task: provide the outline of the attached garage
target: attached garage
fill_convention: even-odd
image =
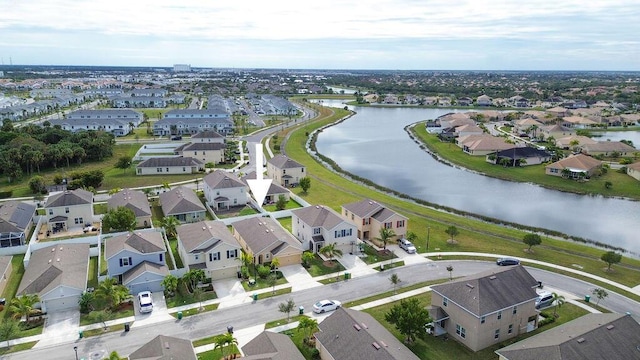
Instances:
[[[216,280],[232,278],[237,277],[237,272],[241,270],[239,266],[235,267],[229,267],[221,269],[211,270],[208,271],[208,275],[212,280]]]
[[[41,299],[41,307],[42,311],[47,313],[79,309],[79,301],[81,294],[75,289],[60,287],[45,295]]]
[[[144,261],[125,273],[123,275],[122,279],[123,285],[129,288],[130,292],[134,295],[142,291],[160,292],[164,290],[161,284],[163,280],[169,273],[167,266]]]

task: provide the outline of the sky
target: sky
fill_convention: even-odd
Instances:
[[[640,71],[640,5],[637,0],[374,0],[360,1],[338,0],[82,0],[0,0],[0,56],[2,64],[140,66],[167,67],[181,62],[196,67],[322,69],[474,70],[585,70]]]

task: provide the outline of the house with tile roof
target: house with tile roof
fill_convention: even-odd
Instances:
[[[233,122],[230,118],[230,114],[225,110],[221,109],[176,109],[168,111],[164,114],[162,119],[154,123],[153,128],[154,136],[193,134],[203,131],[214,131],[222,135],[228,135],[233,133],[234,127]]]
[[[579,147],[580,145],[591,144],[595,144],[597,141],[585,136],[579,135],[570,135],[562,137],[555,137],[555,145],[562,149],[569,149],[575,147]]]
[[[28,203],[20,202],[14,200],[10,200],[5,202],[0,203],[0,247],[5,247],[25,245],[27,236],[33,227],[33,220],[36,210],[36,206]]]
[[[637,162],[627,165],[627,175],[628,175],[640,181],[640,162]]]
[[[580,116],[567,116],[562,118],[562,125],[568,127],[579,129],[583,129],[586,128],[591,127],[598,124],[597,122],[588,118]]]
[[[202,169],[204,169],[204,163],[198,159],[191,157],[153,157],[142,161],[136,165],[136,175],[161,175],[184,174],[193,174],[198,172]]]
[[[538,324],[538,312],[535,307],[537,281],[520,265],[493,269],[446,283],[432,286],[432,295],[430,315],[433,320],[433,334],[438,335],[448,333],[450,337],[461,343],[473,351],[478,351],[492,345],[528,332],[535,330]]]
[[[319,352],[321,360],[359,360],[363,359],[372,360],[419,360],[417,356],[374,318],[367,313],[342,307],[318,324],[319,331],[314,335],[316,340],[316,348]]]
[[[270,217],[253,217],[232,223],[233,235],[238,241],[246,253],[253,254],[255,264],[270,263],[274,258],[278,258],[281,266],[283,266],[301,263],[302,247],[301,243],[290,233],[281,226],[279,222]]]
[[[483,134],[479,135],[469,135],[456,138],[456,144],[465,152],[471,155],[482,156],[488,155],[489,153],[512,148],[515,144],[507,143],[504,138],[494,136],[487,134]]]
[[[178,250],[181,258],[184,264],[187,269],[200,269],[204,271],[207,277],[216,280],[228,278],[235,278],[237,273],[240,269],[241,264],[239,259],[242,248],[224,223],[220,221],[202,221],[200,222],[181,225],[176,228],[178,244]]]
[[[160,194],[159,197],[164,216],[172,216],[176,218],[182,223],[189,223],[201,221],[206,219],[206,209],[195,192],[190,188],[183,186],[179,186],[171,190]]]
[[[602,314],[588,314],[566,323],[500,349],[494,352],[499,356],[499,360],[573,360],[596,359],[640,359],[640,324],[630,314],[604,313]]]
[[[476,105],[479,106],[491,106],[493,105],[493,101],[492,100],[489,96],[485,95],[480,95],[476,100]]]
[[[93,200],[93,193],[82,189],[68,190],[49,196],[45,205],[46,216],[49,230],[54,231],[65,231],[74,228],[82,228],[86,224],[90,224],[94,221]]]
[[[131,353],[128,357],[129,360],[169,360],[173,359],[188,360],[198,360],[191,340],[162,335],[158,335],[138,349]]]
[[[467,124],[468,125],[463,125],[455,127],[454,132],[455,136],[457,137],[471,135],[480,135],[484,133],[484,130],[478,126],[474,124],[473,125]]]
[[[288,187],[295,186],[299,183],[300,179],[306,176],[306,170],[303,165],[291,159],[284,155],[280,154],[275,156],[267,161],[267,176],[280,185],[284,187]]]
[[[554,124],[550,125],[546,125],[540,128],[538,132],[544,138],[542,139],[546,140],[553,136],[553,139],[557,139],[569,136],[575,135],[575,130],[558,124]]]
[[[562,159],[549,165],[545,166],[545,172],[547,175],[572,178],[578,179],[579,178],[589,177],[600,172],[602,165],[602,161],[596,159],[590,156],[582,154],[577,154]]]
[[[408,228],[408,218],[371,199],[365,199],[357,202],[342,205],[341,215],[343,219],[352,223],[358,228],[357,237],[362,240],[367,240],[379,237],[381,227],[393,230],[395,236],[390,240],[397,240],[405,236]]]
[[[635,157],[640,151],[634,147],[622,142],[618,141],[599,141],[593,144],[584,144],[579,146],[582,152],[583,153],[590,156],[597,156],[599,155],[607,157],[613,156],[615,154],[620,157]]]
[[[55,312],[78,309],[78,301],[82,293],[86,291],[89,263],[89,244],[84,243],[76,244],[65,243],[41,248],[32,252],[16,294],[17,296],[38,294],[40,301],[40,305],[43,312]]]
[[[247,204],[248,196],[246,184],[239,179],[235,174],[218,169],[210,173],[203,178],[204,188],[204,194],[208,204],[216,211],[228,210],[232,207],[243,207]]]
[[[133,211],[136,217],[136,227],[143,228],[149,227],[151,224],[151,209],[146,195],[142,191],[125,188],[112,195],[107,202],[107,207],[109,210],[118,208],[119,207],[125,207]]]
[[[300,352],[289,336],[283,334],[270,331],[264,331],[247,343],[242,347],[242,351],[244,354],[243,360],[304,360],[305,358]]]
[[[326,206],[316,205],[292,210],[292,232],[302,244],[304,249],[317,253],[323,246],[335,243],[337,248],[344,253],[354,253],[357,245],[357,236],[358,230],[355,224],[344,219],[334,210]]]
[[[286,201],[290,201],[290,191],[287,189],[277,184],[272,181],[265,197],[264,204],[273,204],[277,202],[280,196],[284,197]],[[249,188],[247,180],[252,180],[257,178],[255,170],[243,176],[241,180],[245,185]]]
[[[136,231],[113,237],[104,240],[104,256],[107,262],[107,275],[118,280],[122,284],[129,288],[132,294],[136,294],[141,291],[150,291],[155,292],[163,290],[161,283],[165,276],[169,274],[165,258],[167,250],[162,232],[155,230],[148,231]]]

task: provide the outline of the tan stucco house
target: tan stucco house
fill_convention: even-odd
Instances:
[[[274,258],[278,258],[281,266],[283,266],[301,263],[302,247],[301,243],[290,233],[281,226],[279,222],[269,217],[253,217],[232,223],[233,235],[238,241],[246,253],[253,254],[255,264],[270,263]]]
[[[589,177],[597,173],[602,166],[602,161],[596,159],[584,154],[576,154],[578,155],[573,155],[548,165],[545,168],[545,173],[548,175],[573,178]]]
[[[341,214],[342,218],[352,223],[357,227],[358,231],[357,237],[363,240],[367,240],[379,237],[381,227],[393,230],[396,236],[390,240],[397,240],[405,236],[408,228],[408,218],[371,199],[365,199],[358,202],[343,205]]]
[[[49,196],[45,205],[46,214],[49,230],[56,232],[57,230],[64,231],[74,228],[80,228],[92,223],[94,218],[93,203],[93,193],[82,189],[75,189],[77,190],[65,191]]]
[[[284,155],[277,155],[267,161],[267,175],[278,184],[284,187],[288,187],[295,186],[299,183],[300,179],[306,176],[306,170],[303,165],[291,159]]]

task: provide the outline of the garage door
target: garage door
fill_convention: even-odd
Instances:
[[[47,312],[55,312],[79,309],[78,300],[79,302],[79,296],[71,296],[67,297],[64,297],[56,299],[51,299],[43,301],[43,310]]]
[[[129,284],[127,285],[130,290],[130,293],[134,296],[140,292],[145,291],[157,292],[161,292],[164,290],[161,284],[162,280],[155,281],[150,281],[141,283],[133,284]]]
[[[229,268],[221,269],[217,270],[209,271],[209,276],[210,276],[212,280],[217,280],[231,278],[236,278],[237,276],[237,271],[239,271],[239,269],[235,267],[231,267]]]
[[[300,264],[301,262],[301,256],[300,254],[296,254],[294,255],[285,256],[281,257],[276,257],[278,258],[280,262],[280,266],[284,266],[296,264]]]

